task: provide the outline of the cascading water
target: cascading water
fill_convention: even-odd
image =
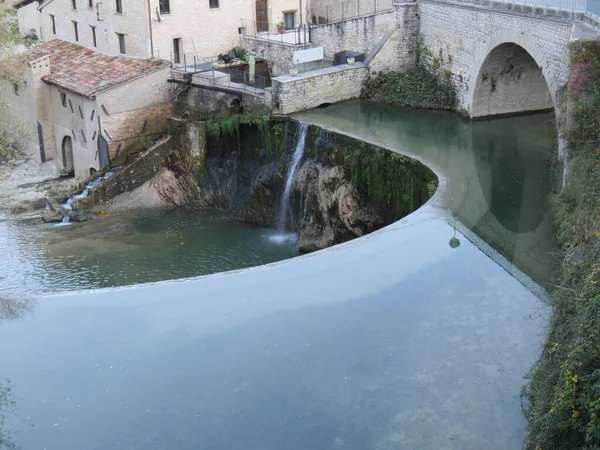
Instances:
[[[65,226],[71,224],[70,216],[73,211],[73,204],[74,200],[75,200],[87,197],[89,195],[89,191],[99,184],[104,180],[109,178],[115,173],[111,172],[108,172],[103,176],[95,179],[87,184],[85,189],[79,194],[76,194],[70,197],[65,203],[61,205],[64,209],[66,213],[61,222],[54,225],[56,227]]]
[[[288,214],[290,193],[295,172],[304,152],[305,143],[308,127],[307,123],[300,122],[297,141],[296,144],[289,169],[287,175],[284,191],[282,195],[277,228],[278,234],[283,234],[285,231],[286,219]]]

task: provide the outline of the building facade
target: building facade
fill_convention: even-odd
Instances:
[[[177,63],[185,59],[207,60],[240,44],[241,34],[268,30],[275,33],[278,24],[284,24],[288,29],[307,22],[300,19],[301,0],[76,0],[19,0],[14,4],[19,10],[20,29],[23,34],[35,28],[39,38],[46,41],[55,38],[66,39],[106,53],[167,59]]]
[[[150,60],[107,55],[71,42],[54,39],[25,53],[26,67],[23,82],[16,85],[4,80],[0,81],[0,93],[10,106],[11,110],[29,130],[29,137],[26,152],[38,162],[56,161],[60,167],[68,171],[73,170],[77,177],[84,178],[109,166],[111,162],[130,152],[147,148],[156,137],[166,131],[166,121],[171,114],[171,94],[167,82],[170,72],[170,62],[154,59]]]

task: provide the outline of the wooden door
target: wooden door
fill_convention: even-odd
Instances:
[[[268,0],[255,0],[256,4],[256,22],[257,20],[256,28],[257,32],[268,31],[269,27],[268,20]]]

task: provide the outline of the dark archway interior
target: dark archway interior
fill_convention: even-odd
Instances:
[[[506,115],[522,114],[531,112],[552,110],[554,106],[548,86],[541,69],[533,58],[525,49],[514,43],[505,43],[494,48],[486,58],[480,69],[476,83],[471,114],[473,118],[481,118]]]
[[[73,153],[72,140],[70,136],[64,136],[62,143],[62,160],[64,169],[74,169],[74,160]]]

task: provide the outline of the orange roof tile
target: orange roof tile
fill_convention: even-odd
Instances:
[[[74,43],[58,39],[53,39],[29,51],[29,58],[49,52],[50,56],[50,74],[41,78],[45,81],[84,96],[91,97],[97,93],[131,80],[144,74],[150,73],[169,65],[168,61],[160,59],[141,59],[122,56],[111,56]]]

